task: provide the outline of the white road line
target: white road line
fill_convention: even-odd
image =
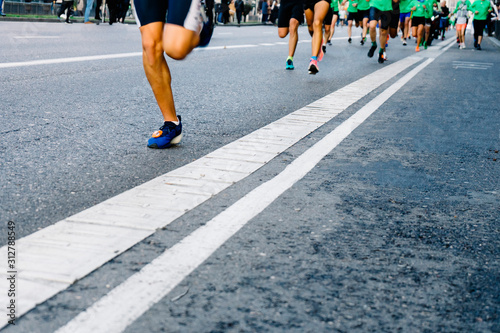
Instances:
[[[470,62],[465,61],[453,61],[452,65],[454,69],[477,69],[486,70],[493,66],[493,63]]]
[[[13,36],[14,39],[58,39],[61,37],[57,36],[48,36],[30,35],[27,35],[23,36]]]
[[[131,53],[127,53],[103,55],[90,56],[74,57],[61,58],[37,60],[30,61],[16,62],[0,63],[0,69],[5,68],[13,68],[46,65],[79,62],[92,61],[116,59],[121,58],[138,57],[142,57],[142,52],[133,52]],[[281,41],[276,43],[248,44],[236,45],[214,46],[202,48],[197,48],[193,51],[207,51],[216,50],[229,49],[252,48],[262,46],[269,46],[282,45]],[[31,38],[29,37],[23,37],[26,38]]]
[[[254,172],[275,157],[387,81],[422,59],[415,57],[408,57],[372,73],[274,122],[191,163],[114,197],[30,235],[16,241],[18,256],[18,287],[25,296],[18,298],[17,311],[18,317],[67,287],[155,232],[157,228],[164,227],[185,213],[223,190]],[[8,271],[6,259],[0,262],[0,290],[8,282],[1,273]],[[0,304],[8,304],[7,294],[0,293]],[[0,250],[1,254],[7,254],[7,249],[5,245]],[[3,308],[0,315],[7,310]]]
[[[178,243],[106,295],[85,311],[81,313],[67,324],[59,329],[55,333],[121,332],[166,295],[178,284],[214,253],[222,245],[252,219],[260,213],[281,195],[309,172],[332,150],[336,147],[384,103],[411,79],[435,59],[428,59],[396,82],[295,160],[279,175],[255,189],[217,216]]]
[[[107,55],[87,56],[77,57],[59,58],[53,59],[37,60],[21,62],[0,63],[0,68],[11,68],[32,66],[56,64],[76,62],[103,60],[122,58],[135,57],[142,56],[142,52],[136,52],[132,53],[111,54]]]

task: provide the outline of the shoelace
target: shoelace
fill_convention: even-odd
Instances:
[[[160,130],[167,132],[167,133],[175,129],[177,125],[176,126],[173,122],[169,122],[165,121],[163,126],[162,124],[161,128],[160,126]]]

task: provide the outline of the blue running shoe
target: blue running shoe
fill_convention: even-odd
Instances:
[[[291,59],[287,59],[286,64],[286,65],[285,69],[288,70],[294,70],[294,68],[293,61]]]
[[[181,141],[182,137],[182,127],[181,118],[182,117],[178,116],[179,121],[179,125],[175,125],[173,122],[169,122],[165,121],[163,126],[161,126],[159,130],[154,132],[152,136],[148,141],[148,148],[161,149],[168,148],[172,145],[177,144]]]

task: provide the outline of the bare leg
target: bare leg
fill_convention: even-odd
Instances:
[[[419,25],[417,29],[417,45],[419,46],[422,40],[422,38],[424,27],[423,25]]]
[[[285,27],[281,28],[278,28],[278,34],[280,38],[285,38],[290,32],[289,45],[289,56],[293,57],[295,52],[298,41],[298,31],[299,23],[297,19],[291,18],[289,24],[289,28]]]
[[[329,39],[329,37],[331,33],[331,25],[325,25],[324,28],[324,33],[323,42],[325,46],[326,44],[326,43]]]
[[[410,27],[410,18],[408,17],[405,18],[404,27],[404,38],[408,38],[409,37]]]
[[[384,29],[379,29],[380,34],[379,38],[381,46],[381,48],[385,50],[385,47],[387,42],[387,38],[388,30]]]
[[[372,43],[375,42],[376,42],[376,27],[378,22],[376,20],[372,20],[371,22],[370,20],[370,27],[369,32]]]
[[[150,84],[159,107],[165,121],[177,121],[177,119],[171,87],[171,77],[169,68],[163,54],[164,52],[162,42],[162,37],[164,24],[160,22],[156,22],[140,27],[142,39],[143,53],[143,64],[146,76]]]
[[[290,21],[290,29],[289,48],[289,56],[293,57],[295,52],[298,41],[298,33],[299,21],[295,19],[292,18]]]
[[[198,45],[199,39],[198,33],[177,25],[165,24],[161,22],[154,22],[141,27],[140,28],[143,50],[143,64],[146,76],[150,84],[159,107],[165,121],[177,121],[177,118],[171,86],[171,75],[163,53],[165,52],[171,57],[175,59],[183,59]]]
[[[314,7],[313,22],[312,24],[314,33],[312,36],[312,53],[311,51],[312,56],[318,56],[322,45],[323,34],[322,32],[324,19],[329,9],[329,3],[325,1],[321,1],[316,3]]]
[[[367,34],[368,30],[368,24],[369,18],[363,18],[363,23],[362,38],[365,38]]]
[[[331,40],[332,39],[335,32],[335,26],[337,22],[338,18],[338,15],[334,15],[332,20],[331,29],[330,28],[331,32],[330,35],[328,39],[329,40]]]

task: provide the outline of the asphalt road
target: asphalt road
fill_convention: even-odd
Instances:
[[[418,54],[419,60],[355,102],[337,116],[290,147],[256,171],[186,213],[18,319],[15,326],[8,326],[4,332],[51,332],[57,330],[172,247],[264,183],[275,178],[295,160],[429,57],[433,61],[411,78],[298,181],[254,217],[156,303],[150,306],[126,327],[125,332],[236,332],[245,331],[318,332],[393,332],[500,332],[499,191],[500,107],[498,101],[500,66],[500,48],[487,38],[481,51],[473,50],[470,36],[465,51],[452,47],[438,54],[439,43]],[[345,29],[338,29],[316,76],[306,74],[310,48],[305,27],[301,27],[294,71],[284,71],[287,48],[273,26],[218,27],[209,48],[193,52],[185,61],[170,61],[177,112],[183,116],[184,138],[179,146],[164,151],[145,148],[148,137],[162,122],[137,54],[122,58],[47,63],[43,60],[141,52],[138,27],[125,25],[96,25],[0,22],[4,40],[0,53],[0,112],[1,221],[15,221],[18,238],[26,237],[57,222],[190,163],[358,80],[376,85],[380,79],[367,75],[415,55],[413,44],[405,47],[393,39],[388,49],[389,61],[382,65],[366,57],[368,46],[359,46],[359,37],[348,45]],[[42,60],[31,66],[2,64]],[[7,244],[7,227],[0,234],[2,245]]]

